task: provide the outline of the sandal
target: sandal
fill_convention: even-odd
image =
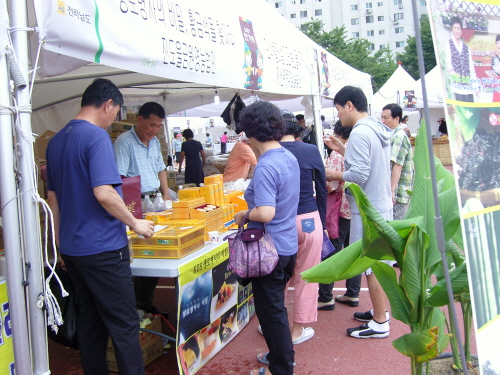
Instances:
[[[250,373],[250,375],[265,375],[266,368],[265,367],[261,367],[261,368],[258,369],[260,370],[252,370]],[[256,374],[255,371],[258,371]]]
[[[265,365],[270,365],[270,363],[267,357],[269,353],[269,352],[265,353],[261,353],[257,355],[257,361]],[[296,362],[293,362],[293,366],[295,367],[296,366]]]
[[[270,363],[267,357],[269,353],[269,352],[265,353],[261,353],[257,355],[257,361],[265,365],[270,365]]]

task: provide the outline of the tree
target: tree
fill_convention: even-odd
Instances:
[[[302,32],[319,45],[347,64],[359,70],[367,73],[371,75],[373,88],[375,92],[382,86],[397,68],[396,61],[389,48],[380,49],[373,54],[369,49],[371,42],[363,38],[347,38],[345,26],[337,27],[330,31],[324,31],[322,22],[318,20],[313,20],[302,25],[301,28]]]
[[[422,47],[424,58],[425,73],[427,73],[436,66],[435,54],[430,25],[429,16],[424,14],[420,19],[420,28],[422,43]],[[415,79],[419,79],[420,77],[417,54],[416,39],[413,35],[407,38],[406,44],[404,49],[404,53],[397,54],[397,58],[408,73]]]

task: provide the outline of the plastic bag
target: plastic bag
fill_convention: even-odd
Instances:
[[[323,241],[321,255],[321,260],[323,260],[327,258],[328,256],[334,252],[335,252],[335,248],[333,244],[331,242],[327,235],[323,232]]]
[[[56,298],[60,307],[64,322],[59,328],[57,334],[48,326],[48,337],[54,341],[62,345],[76,349],[78,349],[78,345],[76,335],[77,316],[78,314],[76,304],[74,300],[74,292],[68,272],[61,268],[55,270],[65,289],[70,294],[66,297],[62,297],[61,290],[56,278],[52,278],[50,281],[50,288],[53,294]],[[46,275],[50,274],[50,270],[46,268]]]

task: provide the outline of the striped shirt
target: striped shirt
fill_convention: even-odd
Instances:
[[[412,149],[409,138],[400,125],[393,130],[391,138],[391,170],[394,162],[395,163],[402,166],[401,175],[397,185],[395,197],[396,197],[396,202],[408,204],[409,198],[408,190],[412,190],[413,186],[414,168],[412,152]]]
[[[120,135],[116,140],[114,144],[114,151],[119,173],[121,175],[126,177],[141,176],[141,193],[143,194],[158,191],[160,184],[158,173],[166,169],[161,152],[160,142],[156,136],[149,143],[149,147],[146,147],[142,141],[138,137],[134,127],[133,129]]]

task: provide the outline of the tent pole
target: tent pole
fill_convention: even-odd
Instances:
[[[9,301],[9,307],[10,323],[5,322],[5,328],[9,323],[12,333],[15,362],[15,370],[18,375],[31,375],[31,363],[26,308],[23,271],[23,264],[21,254],[19,214],[16,181],[12,127],[12,114],[1,114],[0,119],[0,191],[1,213],[3,220],[3,225],[6,265],[8,271],[7,282]],[[7,6],[6,1],[1,1],[0,5],[3,21],[0,26],[0,44],[3,48],[3,52],[0,56],[0,104],[6,107],[10,107],[10,97],[9,92],[10,84],[6,56],[9,46],[7,30]]]
[[[171,144],[170,133],[168,127],[168,116],[166,116],[165,121],[164,133],[167,141],[168,153],[170,156],[172,160],[172,166],[174,163],[174,154],[171,148],[172,142]],[[163,106],[167,114],[167,104],[166,95],[164,94],[162,95],[163,101]]]
[[[27,290],[28,306],[27,306],[31,337],[30,337],[33,366],[33,374],[37,375],[49,373],[49,367],[47,333],[44,310],[38,307],[37,303],[40,295],[44,293],[42,267],[43,263],[40,239],[40,224],[38,204],[34,199],[37,189],[33,148],[33,144],[20,135],[18,130],[16,147],[19,152],[20,185],[22,205],[21,204],[23,236],[27,267]],[[12,41],[19,69],[26,82],[29,82],[28,67],[28,32],[24,30],[12,33]],[[27,6],[26,1],[10,0],[11,10],[11,22],[12,28],[26,29],[28,25],[27,16]],[[18,113],[22,133],[31,135],[31,113]],[[31,106],[31,100],[28,88],[17,90],[17,100],[18,106]]]
[[[316,135],[317,146],[321,155],[322,159],[325,159],[325,151],[323,139],[323,127],[320,115],[320,111],[322,107],[321,94],[320,95],[321,81],[321,68],[319,63],[318,50],[314,48],[314,56],[316,67],[317,84],[315,88],[314,92],[312,96],[312,107],[315,127]]]
[[[450,307],[451,321],[457,335],[457,339],[464,375],[468,375],[468,369],[463,345],[459,328],[454,298],[451,281],[447,265],[446,248],[442,218],[440,212],[437,187],[437,182],[433,151],[429,109],[427,97],[425,78],[425,70],[422,43],[416,2],[412,1],[413,20],[414,22],[419,71],[421,80],[424,110],[426,121],[426,132],[430,166],[435,211],[434,224],[435,222],[437,244],[441,255],[442,267],[443,267]]]

